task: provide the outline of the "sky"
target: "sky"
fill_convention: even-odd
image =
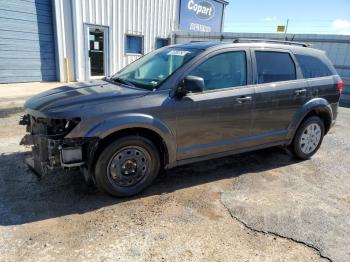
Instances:
[[[288,18],[289,22],[287,32],[292,33],[334,34],[345,34],[350,35],[350,0],[228,0],[229,4],[226,9],[225,13],[224,28],[224,32],[239,32],[262,33],[275,33],[277,29],[277,25],[285,25]]]

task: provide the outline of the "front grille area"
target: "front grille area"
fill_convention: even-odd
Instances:
[[[58,119],[36,118],[30,115],[24,115],[20,121],[20,125],[25,125],[28,134],[24,136],[20,143],[23,145],[30,145],[32,148],[31,167],[37,174],[42,175],[46,174],[55,169],[62,167],[61,154],[61,150],[64,148],[76,147],[82,149],[85,144],[90,140],[81,138],[73,139],[65,139],[64,137],[76,127],[80,121],[80,118],[68,119]]]

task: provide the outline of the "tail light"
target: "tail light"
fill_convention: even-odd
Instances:
[[[344,85],[342,80],[339,80],[337,84],[337,85],[339,92],[340,93],[341,93],[343,89],[343,85]]]

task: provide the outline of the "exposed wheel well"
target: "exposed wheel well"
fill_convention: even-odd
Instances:
[[[98,157],[105,147],[115,140],[120,138],[123,137],[131,135],[140,136],[144,137],[152,141],[158,149],[160,154],[160,158],[162,162],[160,166],[163,166],[167,164],[169,160],[168,151],[165,143],[161,136],[157,133],[152,130],[145,128],[128,128],[116,132],[109,135],[103,139],[100,140],[96,151],[95,156],[94,163],[95,163]]]
[[[326,109],[318,108],[320,109],[314,109],[307,114],[303,119],[301,123],[309,117],[312,116],[317,116],[323,121],[325,128],[325,134],[327,134],[330,128],[332,123],[332,119],[328,111],[324,110]]]

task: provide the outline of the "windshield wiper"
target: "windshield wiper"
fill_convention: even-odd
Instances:
[[[115,82],[116,82],[129,86],[136,87],[135,85],[128,81],[118,77],[114,77],[116,78],[112,78],[108,79],[111,80]]]

